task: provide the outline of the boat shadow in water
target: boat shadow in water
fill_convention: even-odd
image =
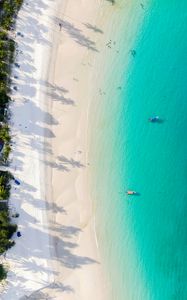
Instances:
[[[127,195],[130,196],[140,196],[142,195],[138,192],[136,192],[136,193],[132,195]]]
[[[163,119],[159,118],[159,119],[154,118],[150,118],[147,120],[151,123],[156,124],[162,124],[167,120]]]
[[[130,197],[137,196],[139,196],[142,195],[138,192],[128,193],[130,192],[126,191],[125,194]]]

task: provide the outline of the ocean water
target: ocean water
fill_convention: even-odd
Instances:
[[[187,300],[187,294],[187,191],[187,2],[183,0],[179,1],[173,0],[142,1],[144,8],[140,7],[140,3],[135,1],[126,8],[125,1],[120,1],[120,18],[129,10],[132,14],[128,21],[128,26],[119,21],[119,29],[115,21],[113,25],[116,31],[115,47],[109,50],[117,52],[109,55],[111,59],[102,63],[106,73],[101,92],[95,96],[95,102],[91,107],[91,125],[90,156],[92,176],[91,181],[91,188],[96,218],[96,228],[101,254],[107,270],[107,278],[110,300]],[[161,123],[148,123],[148,117],[158,115],[163,119]],[[129,197],[124,193],[128,188],[140,192],[139,196]],[[134,56],[129,51],[133,49],[137,52]]]

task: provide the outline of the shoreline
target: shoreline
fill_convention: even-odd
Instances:
[[[122,165],[122,161],[120,165],[119,159],[122,152],[122,147],[117,136],[121,136],[122,129],[120,120],[129,114],[124,114],[125,99],[123,97],[124,92],[128,86],[129,68],[135,59],[131,54],[131,49],[136,49],[136,44],[138,40],[141,29],[142,23],[147,12],[143,10],[138,3],[125,2],[121,1],[117,3],[122,9],[110,16],[110,21],[107,27],[107,35],[104,42],[108,47],[103,48],[100,56],[96,63],[95,70],[93,77],[94,86],[99,86],[91,105],[89,117],[91,121],[89,128],[90,157],[92,166],[90,180],[92,188],[91,195],[94,202],[96,221],[96,229],[102,262],[104,269],[108,271],[106,274],[106,287],[108,294],[108,299],[131,299],[129,291],[133,291],[134,287],[130,281],[131,267],[134,263],[133,257],[128,253],[133,253],[132,248],[127,251],[129,239],[122,235],[125,225],[127,236],[129,232],[125,218],[124,199],[119,199],[119,195],[124,195],[124,180],[125,176],[120,174]],[[123,128],[124,137],[125,137],[127,128]],[[91,126],[95,120],[94,128]],[[107,57],[103,61],[102,57]]]
[[[89,90],[77,94],[76,102],[67,96],[61,95],[67,93],[64,87],[58,89],[60,83],[51,84],[44,74],[47,70],[42,69],[40,58],[46,49],[50,52],[51,42],[48,38],[53,34],[59,36],[50,15],[43,17],[40,25],[44,36],[38,36],[37,27],[32,28],[33,17],[27,14],[31,5],[36,16],[43,10],[47,10],[45,6],[41,8],[35,4],[29,4],[28,6],[24,3],[18,18],[16,32],[25,24],[23,39],[17,37],[19,47],[24,52],[19,55],[20,64],[22,73],[16,71],[20,77],[17,82],[18,88],[18,94],[15,93],[15,101],[12,106],[14,123],[12,132],[18,136],[12,153],[14,157],[11,167],[21,181],[21,190],[12,190],[11,205],[21,214],[17,224],[22,233],[21,239],[16,239],[15,248],[8,251],[7,258],[10,268],[8,275],[7,284],[2,295],[2,299],[9,299],[14,296],[14,300],[23,297],[40,297],[47,294],[53,295],[55,300],[63,295],[64,299],[72,299],[78,295],[81,299],[87,299],[94,290],[94,296],[98,294],[99,299],[104,299],[103,282],[98,250],[96,246],[92,205],[91,200],[87,201],[87,190],[82,194],[87,171],[85,167],[87,163],[87,154],[85,137],[81,140],[82,130],[85,126],[85,120],[87,120],[87,109],[82,113],[82,108],[86,107]],[[62,157],[61,168],[66,169],[67,163],[74,173],[67,181],[70,185],[69,190],[63,188],[63,196],[72,197],[71,192],[76,190],[76,195],[79,199],[78,203],[74,203],[70,200],[64,200],[64,205],[49,201],[44,201],[44,195],[50,191],[45,189],[43,184],[35,180],[43,181],[37,171],[43,172],[48,168],[48,177],[52,171],[53,189],[56,189],[58,174],[54,174],[58,164],[56,159],[51,160],[51,150],[58,149],[59,137],[55,143],[56,127],[57,106],[52,108],[53,114],[49,109],[50,102],[55,96],[57,101],[63,101],[60,109],[62,113],[71,106],[76,109],[78,107],[79,112],[73,112],[71,119],[77,128],[74,137],[78,142],[76,146],[69,140],[64,150],[68,155]],[[67,19],[63,12],[63,22],[69,26],[73,33],[64,26],[68,48],[65,52],[64,58],[66,62],[66,55],[72,46],[72,53],[78,53],[78,62],[76,66],[82,64],[83,80],[89,75],[90,63],[90,56],[86,52],[89,46],[96,55],[90,36],[94,35],[89,27],[85,29],[86,25],[79,20],[78,29],[71,28],[69,13]],[[70,216],[61,224],[57,215],[61,211],[62,220],[65,212],[63,205],[70,209]],[[59,223],[55,229],[48,224],[53,223],[55,214]],[[94,15],[90,12],[91,4],[86,16],[87,21],[92,20]],[[44,27],[45,22],[52,25],[49,32]],[[69,8],[72,13],[72,20],[75,20],[74,11],[73,5]],[[93,0],[94,13],[98,10],[98,5]],[[66,128],[65,136],[72,136],[68,128]],[[80,159],[80,151],[85,151],[84,157]],[[85,100],[79,106],[77,98]],[[65,117],[64,125],[70,121],[69,117]],[[64,79],[68,85],[69,80],[66,73]],[[34,45],[31,38],[27,37],[28,32],[33,37]],[[81,42],[75,39],[74,30]],[[54,251],[53,247],[57,240],[58,245]],[[84,175],[79,176],[81,167]],[[89,61],[84,69],[85,59]],[[88,281],[85,290],[84,280]],[[72,178],[76,184],[72,187]],[[73,77],[73,83],[78,82]],[[69,62],[65,68],[69,69]],[[69,87],[73,95],[73,88]],[[47,243],[48,239],[54,243]],[[45,65],[46,60],[41,59]],[[62,237],[60,237],[59,229],[61,231]],[[80,32],[85,31],[85,36]],[[80,87],[75,92],[75,97]],[[83,196],[84,201],[79,201]],[[62,269],[62,274],[57,275]],[[66,1],[67,7],[70,1]],[[38,39],[37,45],[34,39]],[[46,98],[49,102],[46,106]],[[45,206],[48,214],[45,214]],[[44,239],[41,245],[42,235]],[[69,153],[73,156],[68,158]],[[60,55],[60,60],[64,56]],[[63,263],[59,267],[59,262]]]
[[[21,181],[21,190],[12,193],[12,203],[21,215],[18,221],[18,227],[23,234],[20,240],[16,239],[16,246],[8,252],[7,256],[10,266],[7,285],[2,296],[2,300],[9,300],[14,294],[14,299],[26,298],[35,299],[49,296],[55,299],[73,300],[77,299],[86,300],[90,298],[102,300],[108,299],[109,285],[106,279],[106,269],[102,259],[100,251],[101,245],[97,238],[95,214],[96,206],[95,199],[91,198],[91,181],[92,164],[90,144],[90,127],[94,126],[94,121],[90,123],[93,105],[105,77],[106,66],[111,59],[110,49],[106,50],[107,43],[115,31],[112,27],[113,16],[117,29],[118,13],[115,6],[105,1],[80,2],[75,4],[72,0],[68,0],[62,5],[58,0],[50,7],[51,3],[37,0],[38,3],[24,4],[17,23],[17,31],[24,29],[24,37],[19,39],[18,43],[24,53],[19,55],[21,68],[19,73],[18,88],[18,96],[15,92],[15,102],[13,103],[14,121],[13,133],[17,134],[16,143],[13,152],[14,158],[12,167]],[[100,61],[105,61],[105,67],[101,70]]]
[[[37,3],[24,4],[19,16],[16,30],[24,32],[24,38],[17,37],[19,46],[23,52],[18,57],[21,67],[19,73],[18,88],[13,105],[14,119],[13,134],[18,135],[14,139],[15,145],[13,151],[13,158],[12,168],[21,182],[20,190],[12,191],[12,204],[20,214],[17,226],[22,233],[22,237],[16,240],[16,246],[7,253],[7,260],[10,266],[7,283],[2,296],[2,300],[17,299],[35,299],[49,296],[55,299],[73,300],[78,299],[85,300],[95,298],[102,300],[108,299],[109,284],[106,280],[106,270],[101,257],[100,249],[101,245],[98,241],[95,220],[95,204],[91,196],[90,174],[92,169],[90,165],[90,134],[89,127],[94,125],[90,120],[91,109],[101,84],[105,79],[105,68],[101,70],[99,62],[103,60],[107,65],[110,60],[110,55],[105,45],[113,34],[111,19],[114,14],[116,22],[118,14],[115,10],[115,6],[105,1],[80,2],[75,4],[72,0],[68,0],[62,5],[58,0],[50,7],[51,3],[37,0]],[[98,73],[100,80],[94,81],[94,76]]]

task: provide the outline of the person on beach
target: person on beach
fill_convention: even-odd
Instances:
[[[60,30],[61,32],[62,25],[63,24],[59,23]]]

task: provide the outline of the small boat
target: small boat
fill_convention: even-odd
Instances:
[[[127,195],[137,195],[137,192],[135,191],[129,190],[125,193],[127,193]]]
[[[159,116],[157,116],[149,118],[149,121],[155,123],[153,122],[158,122],[159,120]]]

